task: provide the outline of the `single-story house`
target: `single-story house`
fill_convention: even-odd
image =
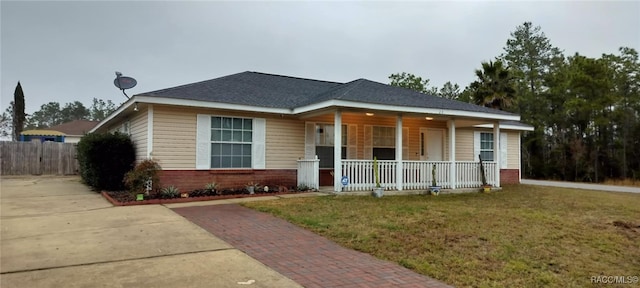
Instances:
[[[37,141],[43,142],[48,141],[70,143],[78,143],[81,137],[87,133],[99,123],[99,121],[79,120],[72,121],[53,126],[49,128],[28,130],[21,132],[20,141],[24,142]]]
[[[531,126],[519,122],[520,115],[429,95],[364,79],[341,83],[253,72],[243,72],[210,80],[135,95],[95,127],[92,132],[120,131],[130,134],[136,146],[137,160],[152,159],[161,164],[161,185],[174,185],[184,191],[203,188],[206,183],[215,182],[224,187],[242,187],[250,182],[271,185],[295,186],[302,184],[310,187],[333,186],[335,191],[369,190],[374,186],[373,159],[378,158],[381,185],[388,190],[424,189],[431,184],[434,166],[437,184],[445,188],[480,187],[479,155],[483,156],[488,183],[498,186],[502,183],[518,183],[520,179],[520,132],[533,130]]]

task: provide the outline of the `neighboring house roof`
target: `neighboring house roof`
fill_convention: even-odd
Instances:
[[[81,136],[87,133],[97,125],[100,121],[78,120],[73,121],[64,123],[48,128],[48,130],[53,130],[62,132],[68,135],[77,135]]]
[[[97,125],[100,121],[78,120],[73,121],[64,123],[57,125],[44,129],[37,129],[27,130],[20,133],[22,135],[54,136],[81,136],[87,133]]]
[[[393,86],[364,79],[360,79],[345,83],[332,82],[269,74],[247,71],[210,80],[139,94],[141,96],[151,96],[215,102],[273,108],[286,108],[291,109],[331,100],[341,100],[365,103],[423,108],[442,109],[509,115],[516,114],[417,92],[409,89]]]
[[[53,130],[37,129],[33,129],[35,130],[27,130],[23,131],[20,133],[21,135],[36,136],[66,136],[66,134],[62,132]]]

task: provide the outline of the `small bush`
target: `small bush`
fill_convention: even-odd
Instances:
[[[160,182],[158,173],[161,169],[160,165],[156,162],[152,160],[145,160],[137,164],[134,169],[126,173],[123,181],[126,187],[130,192],[135,194],[140,193],[146,192],[147,181],[151,180],[152,188],[151,186],[151,191],[157,191],[160,186]]]
[[[162,189],[160,194],[162,199],[169,199],[176,198],[180,196],[180,193],[178,189],[174,186],[169,186]]]
[[[308,186],[304,184],[301,184],[297,186],[297,191],[302,192],[304,192],[310,190],[312,189]]]
[[[217,190],[218,184],[214,182],[210,182],[212,183],[208,183],[205,185],[205,189],[208,195],[215,195],[219,194]]]
[[[84,183],[92,187],[97,191],[106,190],[116,191],[124,188],[122,179],[127,172],[132,168],[132,164],[135,160],[135,150],[134,145],[129,136],[121,133],[90,133],[81,138],[77,146],[77,156],[80,168],[79,171]]]

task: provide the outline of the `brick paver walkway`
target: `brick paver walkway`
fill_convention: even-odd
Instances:
[[[172,209],[176,212],[242,251],[285,276],[306,287],[451,287],[434,279],[418,274],[396,264],[378,259],[370,255],[342,247],[327,239],[273,216],[234,204],[178,208]]]

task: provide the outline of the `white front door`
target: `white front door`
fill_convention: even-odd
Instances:
[[[443,161],[443,135],[444,131],[442,129],[420,128],[420,133],[419,137],[420,145],[420,160],[425,161]]]

